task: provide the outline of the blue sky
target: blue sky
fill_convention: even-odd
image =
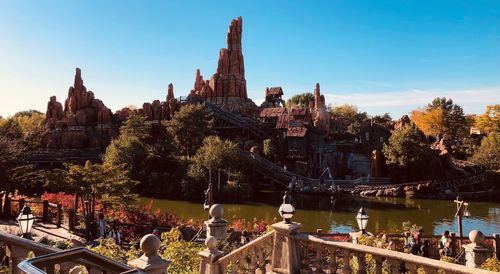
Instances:
[[[145,102],[165,98],[167,85],[172,82],[176,96],[187,95],[193,84],[196,67],[207,80],[215,72],[219,49],[225,46],[226,34],[230,19],[243,16],[243,50],[249,96],[260,104],[266,86],[282,86],[287,96],[313,89],[317,81],[329,104],[352,103],[371,114],[391,113],[395,118],[427,103],[437,96],[450,97],[468,113],[483,113],[486,105],[500,102],[500,1],[214,1],[0,1],[0,115],[6,116],[25,109],[45,110],[50,95],[55,95],[62,103],[72,82],[75,67],[81,67],[85,86],[114,111],[130,104],[140,106]]]

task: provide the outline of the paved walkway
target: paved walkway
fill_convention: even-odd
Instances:
[[[53,224],[35,223],[32,229],[32,234],[33,238],[38,242],[45,238],[48,240],[56,242],[68,240],[72,242],[74,247],[83,246],[88,242],[85,239],[77,235],[71,233],[64,228],[57,228],[57,226]],[[19,235],[19,226],[17,222],[13,221],[0,220],[0,231],[15,235]]]

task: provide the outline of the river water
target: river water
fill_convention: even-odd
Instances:
[[[417,199],[409,200],[398,198],[365,198],[343,197],[339,199],[333,199],[329,197],[309,196],[293,197],[293,203],[297,211],[292,220],[303,224],[301,231],[306,232],[312,232],[319,228],[324,232],[345,233],[358,230],[355,216],[362,205],[369,216],[367,231],[374,233],[396,233],[402,231],[402,223],[406,221],[422,226],[426,234],[442,234],[443,230],[457,231],[457,221],[455,217],[456,206],[453,201],[443,200],[433,200]],[[274,192],[260,192],[256,202],[241,204],[235,204],[223,203],[224,211],[224,218],[231,222],[238,219],[252,220],[256,218],[270,223],[274,220],[279,220],[278,208],[282,200],[282,193]],[[490,236],[494,233],[500,233],[500,203],[478,202],[469,202],[470,217],[464,217],[462,223],[465,236],[472,230],[477,229]],[[202,204],[184,201],[157,199],[153,199],[153,209],[160,208],[162,212],[172,212],[185,219],[207,220],[207,212],[203,210]],[[150,201],[150,198],[140,198],[140,204],[144,204]]]

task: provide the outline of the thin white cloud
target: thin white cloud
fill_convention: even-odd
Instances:
[[[458,89],[454,90],[434,89],[415,89],[392,92],[360,93],[352,93],[348,94],[342,93],[325,93],[326,101],[334,105],[345,104],[350,104],[357,105],[360,110],[367,111],[369,110],[375,112],[375,114],[387,112],[398,115],[407,113],[416,108],[421,107],[429,103],[436,97],[442,97],[451,98],[457,104],[463,107],[466,113],[479,113],[483,112],[486,105],[500,104],[500,86],[494,87],[470,89]]]

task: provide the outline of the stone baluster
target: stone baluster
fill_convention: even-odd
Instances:
[[[70,262],[66,262],[64,263],[60,263],[59,265],[59,269],[58,269],[60,274],[66,274],[70,273],[71,269],[75,267],[75,264]]]
[[[235,258],[235,259],[231,261],[231,273],[234,274],[240,273],[242,270],[240,263],[243,261],[243,258],[241,257],[237,258]],[[244,270],[244,265],[243,268]]]
[[[419,267],[418,265],[413,263],[405,262],[405,267],[409,273],[418,273],[418,269]]]
[[[198,253],[201,258],[200,270],[200,274],[215,274],[224,273],[227,269],[229,262],[224,262],[220,264],[215,263],[217,259],[218,259],[224,254],[218,250],[217,245],[217,239],[213,236],[208,236],[205,241],[206,249]],[[233,269],[237,268],[237,266],[233,264]]]
[[[376,263],[375,268],[375,274],[382,274],[382,271],[384,258],[380,256],[373,256],[374,259]]]
[[[314,249],[316,252],[316,257],[314,263],[314,267],[316,268],[315,273],[324,273],[323,268],[322,256],[323,256],[322,252],[322,248],[321,245],[313,245]]]
[[[434,267],[423,266],[423,268],[426,274],[434,274],[438,273],[437,269],[433,268]]]
[[[336,273],[338,268],[337,260],[336,256],[336,252],[335,248],[329,248],[329,255],[328,269],[330,273]]]
[[[143,237],[140,242],[140,248],[144,254],[138,258],[128,262],[128,265],[133,268],[138,269],[145,272],[149,274],[167,274],[167,268],[170,263],[171,262],[162,258],[158,255],[158,251],[160,247],[161,241],[156,235],[152,234],[148,234]]]
[[[258,269],[265,272],[266,261],[265,246],[268,244],[264,243],[263,242],[264,246],[262,247],[258,247],[258,255],[259,253],[258,260]]]
[[[390,266],[390,273],[393,274],[398,274],[400,269],[401,263],[399,260],[395,259],[389,259],[388,257],[387,262]]]
[[[235,265],[235,269],[238,269],[240,273],[245,272],[245,259],[248,255],[247,251],[243,251],[238,261],[238,263],[237,268]]]
[[[356,256],[358,263],[358,267],[357,274],[365,274],[367,273],[366,268],[366,263],[365,254],[363,253],[357,253]]]
[[[311,261],[311,259],[309,255],[309,247],[307,242],[302,242],[300,247],[302,252],[302,261],[301,259],[302,268],[304,268],[308,270],[310,269]]]
[[[342,274],[348,274],[352,273],[352,270],[350,266],[350,257],[351,253],[350,250],[342,250],[343,266],[342,270]]]
[[[250,261],[248,266],[250,273],[255,273],[256,269],[257,269],[256,252],[255,248],[253,248],[249,251],[249,255]]]

